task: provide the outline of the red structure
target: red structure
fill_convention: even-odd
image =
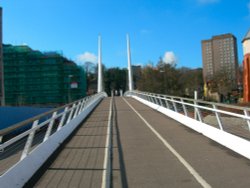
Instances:
[[[243,67],[243,85],[244,83],[243,88],[243,98],[244,102],[250,102],[250,66],[249,64],[250,54],[248,54],[244,56]]]
[[[244,38],[242,42],[243,46],[244,59],[243,62],[243,98],[244,102],[250,102],[250,29],[247,34]]]

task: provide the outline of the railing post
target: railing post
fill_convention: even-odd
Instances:
[[[189,117],[188,116],[188,115],[186,107],[184,103],[184,100],[181,98],[182,105],[185,116]]]
[[[81,112],[83,101],[80,101],[79,107],[77,113],[78,116]]]
[[[146,94],[147,101],[151,102],[150,97],[147,95]]]
[[[78,114],[82,112],[84,107],[85,100],[83,99],[81,103],[80,110],[79,108],[79,113]]]
[[[85,108],[87,100],[85,98],[83,102],[82,110]]]
[[[218,124],[220,129],[223,130],[223,126],[222,125],[220,116],[218,112],[217,113],[217,109],[216,105],[212,104],[214,105],[212,105],[215,113]]]
[[[159,105],[158,99],[156,94],[155,96],[154,94],[155,102],[156,100],[156,105]]]
[[[51,133],[55,119],[56,115],[57,115],[57,111],[55,112],[54,112],[51,118],[49,125],[48,125],[46,133],[44,138],[43,141],[44,142],[48,139]]]
[[[204,122],[202,120],[202,116],[200,112],[198,106],[197,108],[198,105],[196,101],[194,101],[194,107],[195,105],[194,109],[194,113],[197,114],[198,118],[200,122]],[[197,119],[196,114],[195,116],[196,121]]]
[[[157,101],[154,95],[152,93],[152,98],[154,102],[152,103],[157,104]]]
[[[169,110],[170,108],[167,97],[165,95],[165,100],[166,106]]]
[[[158,98],[159,96],[160,106],[164,107],[162,101],[161,97],[159,95]]]
[[[23,160],[28,154],[30,149],[35,135],[36,129],[35,129],[31,131],[28,137],[23,151],[21,156],[20,160]],[[39,120],[35,120],[37,121],[34,121],[31,129],[35,128],[38,124]]]
[[[79,108],[77,114],[78,115],[81,113],[83,104],[83,101],[84,100],[80,101]]]
[[[171,97],[172,103],[174,107],[174,111],[177,112],[178,112],[176,105],[174,101],[174,99],[175,98]]]
[[[150,101],[150,102],[154,103],[154,101],[151,95],[149,95]]]
[[[74,103],[70,110],[70,114],[69,115],[66,123],[69,123],[72,117],[74,110],[74,109],[76,105]]]
[[[244,113],[244,115],[248,118],[249,118],[249,113],[245,108]],[[248,119],[247,118],[247,122],[249,131],[250,131],[250,120]]]
[[[64,113],[61,119],[58,127],[57,130],[58,132],[60,130],[64,123],[66,115],[67,115],[68,107],[68,105],[64,110],[64,112],[62,113]]]
[[[78,115],[78,111],[80,107],[80,103],[81,104],[79,101],[77,105],[76,104],[76,108],[73,118],[74,118]]]

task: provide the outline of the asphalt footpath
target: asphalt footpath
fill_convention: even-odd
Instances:
[[[109,114],[110,98],[104,98],[94,111],[67,140],[62,146],[47,162],[29,182],[24,187],[43,187],[54,188],[58,187],[63,188],[69,188],[77,187],[81,188],[86,187],[90,187],[94,188],[103,186],[102,185],[103,168],[105,149],[105,145],[107,133],[108,118]]]
[[[113,178],[113,183],[114,187],[141,187],[145,188],[167,187],[188,187],[192,188],[199,187],[216,187],[220,188],[237,187],[250,187],[250,161],[243,157],[220,145],[198,133],[195,132],[181,124],[131,98],[115,97],[116,113],[116,134],[113,139],[118,141],[117,145],[119,153],[114,153],[114,160],[118,169],[120,169],[120,176]],[[121,184],[117,183],[118,180]]]
[[[113,129],[112,138],[112,162],[111,187],[118,188],[167,188],[165,187],[176,188],[182,187],[189,188],[203,187],[230,188],[228,187],[246,188],[250,187],[250,160],[247,159],[220,145],[198,133],[195,132],[172,119],[154,110],[131,98],[121,97],[114,97],[114,108],[112,122]],[[94,110],[90,115],[53,155],[24,187],[58,187],[62,188],[67,187],[90,187],[95,188],[100,187],[104,187],[103,175],[104,169],[105,144],[106,140],[110,102],[110,98],[105,98]]]

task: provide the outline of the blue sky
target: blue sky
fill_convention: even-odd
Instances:
[[[126,33],[129,33],[131,42],[132,64],[140,64],[144,65],[150,62],[156,64],[160,57],[165,58],[166,62],[177,59],[177,63],[178,67],[184,66],[193,68],[202,67],[201,44],[201,40],[210,38],[214,35],[228,33],[232,33],[237,37],[238,43],[238,50],[239,60],[242,60],[242,51],[241,40],[250,28],[250,0],[62,0],[0,0],[0,4],[3,8],[3,42],[16,45],[22,44],[26,44],[34,49],[44,51],[62,51],[65,57],[75,60],[80,64],[87,60],[91,60],[96,61],[97,51],[97,44],[98,34],[100,33],[102,37],[102,60],[106,67],[126,67],[127,63],[126,50]]]

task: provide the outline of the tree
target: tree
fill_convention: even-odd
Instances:
[[[167,64],[164,62],[163,62],[162,58],[160,58],[157,65],[157,70],[158,68],[160,75],[161,73],[161,80],[160,80],[162,87],[161,91],[162,90],[164,94],[173,95],[181,95],[181,90],[179,80],[179,76],[180,76],[179,72],[176,68],[176,64]]]
[[[86,62],[84,63],[84,67],[86,74],[87,78],[86,83],[87,81],[87,89],[86,87],[88,95],[95,93],[97,89],[96,87],[97,85],[97,67],[95,63],[91,62]]]
[[[204,86],[202,74],[202,69],[200,68],[196,69],[192,69],[184,67],[178,69],[180,77],[179,78],[179,82],[181,86],[181,92],[183,96],[188,97],[194,97],[194,91],[198,91],[198,94],[203,94],[203,86]]]
[[[227,72],[226,69],[221,69],[221,70],[216,72],[212,79],[212,83],[213,88],[212,88],[214,92],[218,92],[218,93],[223,95],[225,96],[229,94],[234,88],[235,90],[236,85],[235,81],[232,77],[231,73]]]
[[[146,66],[142,68],[142,71],[140,80],[138,80],[137,86],[139,90],[151,92],[155,92],[160,90],[162,89],[161,84],[159,71],[155,68],[150,66]]]
[[[124,92],[127,88],[126,89],[127,83],[127,70],[125,69],[113,68],[109,68],[111,69],[107,69],[104,73],[104,82],[105,90],[109,96],[110,94],[111,96],[111,91],[114,90],[114,91],[117,90],[119,92],[121,89]]]
[[[156,67],[150,66],[148,65],[144,67],[143,66],[141,78],[138,82],[138,89],[144,91],[166,94],[171,95],[179,95],[180,86],[179,83],[179,79],[178,81],[179,74],[175,67],[175,65],[169,64],[164,63],[160,57],[160,59]]]
[[[202,69],[192,69],[184,67],[180,68],[176,68],[176,64],[167,64],[160,58],[158,62],[156,67],[148,65],[142,68],[142,73],[140,79],[137,84],[139,90],[170,95],[182,96],[186,96],[193,97],[194,91],[200,91],[202,94],[203,82],[202,73]]]

